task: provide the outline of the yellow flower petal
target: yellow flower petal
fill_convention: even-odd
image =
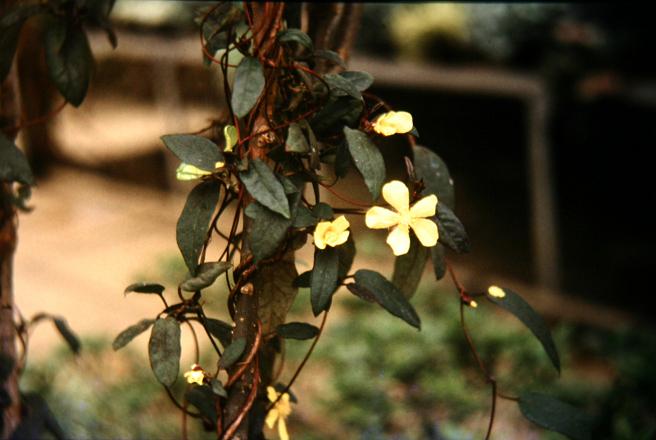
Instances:
[[[386,183],[382,188],[382,194],[385,201],[398,211],[398,213],[402,215],[408,212],[409,208],[409,191],[407,186],[403,182],[396,180]]]
[[[267,389],[267,396],[269,400],[269,401],[274,402],[277,398],[278,394],[274,387],[270,386],[268,386]]]
[[[325,238],[328,231],[331,225],[331,221],[324,221],[318,223],[315,228],[314,234],[313,234],[315,246],[320,249],[326,249],[326,242]]]
[[[390,232],[387,238],[387,244],[392,248],[394,255],[398,256],[406,254],[409,250],[410,246],[409,230],[407,225],[399,224]]]
[[[488,288],[488,294],[493,297],[498,298],[504,298],[506,295],[505,291],[501,288],[493,285]]]
[[[278,422],[278,432],[280,440],[289,440],[289,435],[287,429],[285,420],[281,417]]]
[[[330,246],[335,247],[345,243],[347,241],[350,234],[350,231],[344,231],[336,234],[328,243]]]
[[[335,231],[338,232],[342,232],[346,230],[350,225],[350,224],[343,214],[336,219],[332,222],[332,226]]]
[[[182,162],[176,170],[176,179],[183,181],[194,180],[207,175],[211,175],[212,172],[200,169],[193,165]]]
[[[436,212],[436,208],[438,201],[437,197],[434,195],[430,195],[421,199],[414,204],[410,209],[410,213],[411,217],[416,218],[423,218],[430,217],[434,216]]]
[[[368,228],[375,229],[385,229],[393,226],[399,223],[401,217],[397,213],[385,208],[375,206],[366,211],[365,223]]]
[[[471,300],[469,304],[469,306],[473,308],[477,308],[478,305],[476,301],[475,300]]]
[[[189,384],[195,383],[199,385],[203,385],[204,377],[204,373],[202,369],[192,369],[192,370],[185,372],[184,375],[185,378]]]
[[[314,236],[315,246],[320,249],[325,249],[326,245],[333,247],[343,244],[348,239],[349,233],[347,230],[350,225],[347,219],[342,215],[332,222],[328,221],[321,222],[315,227]]]
[[[232,152],[233,148],[236,143],[238,139],[237,131],[235,126],[231,125],[226,125],[224,128],[225,147],[224,150],[226,152]]]
[[[390,111],[377,117],[375,121],[372,124],[374,131],[384,136],[388,136],[399,133],[406,133],[412,130],[413,126],[412,114],[403,111],[399,112]]]
[[[265,420],[266,425],[270,428],[273,428],[275,424],[279,417],[278,410],[274,408],[272,408],[268,413]]]
[[[419,218],[411,219],[410,225],[415,233],[415,234],[423,246],[427,247],[431,247],[436,245],[439,237],[438,229],[436,224],[432,220]]]

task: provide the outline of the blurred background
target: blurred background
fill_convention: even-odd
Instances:
[[[647,153],[656,143],[656,73],[649,55],[654,42],[651,16],[620,4],[538,4],[366,3],[349,69],[369,71],[376,79],[371,91],[396,108],[412,112],[423,144],[446,160],[456,185],[456,213],[468,229],[473,252],[449,257],[468,288],[476,291],[492,283],[517,289],[550,322],[563,360],[563,374],[558,378],[536,340],[514,318],[481,306],[470,317],[475,342],[509,395],[523,389],[547,390],[603,419],[598,438],[647,439],[656,435],[656,380],[651,373],[656,357],[656,342],[648,297],[655,265],[652,166]],[[20,141],[39,176],[31,202],[36,210],[20,217],[15,286],[17,304],[25,316],[44,311],[64,316],[84,340],[83,355],[74,359],[50,329],[38,329],[30,340],[29,367],[22,380],[23,390],[41,391],[66,430],[75,438],[178,438],[180,418],[150,371],[146,357],[146,335],[116,354],[110,342],[120,330],[160,310],[153,298],[121,295],[126,284],[147,279],[175,287],[186,273],[175,243],[175,224],[190,186],[175,180],[176,159],[160,144],[160,135],[201,130],[224,108],[219,69],[203,66],[194,15],[201,2],[117,0],[113,14],[119,45],[113,51],[99,29],[90,39],[98,66],[87,98],[79,110],[69,106],[49,122],[22,131]],[[385,313],[340,294],[319,347],[294,389],[301,403],[289,421],[292,439],[481,439],[487,425],[489,393],[468,352],[459,327],[457,293],[447,280],[436,283],[428,272],[413,300],[424,323],[420,334]],[[38,117],[59,105],[41,57],[27,33],[19,60],[26,117]],[[524,421],[515,404],[501,401],[493,438],[522,439],[559,438]],[[354,226],[358,252],[356,267],[376,267],[390,274],[394,262],[381,234]],[[392,140],[381,145],[391,176],[401,176],[406,144]],[[291,341],[287,348],[287,377],[308,349],[307,343]],[[367,194],[355,169],[341,185],[352,197],[366,200]],[[309,319],[309,293],[301,289],[289,319]],[[207,299],[220,317],[225,301],[225,291],[216,286]],[[312,254],[305,248],[299,256],[299,272],[309,269]],[[294,26],[300,4],[289,3],[290,25]]]

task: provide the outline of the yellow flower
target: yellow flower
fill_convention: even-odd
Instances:
[[[291,414],[291,408],[290,397],[288,393],[284,393],[267,414],[265,422],[268,427],[272,430],[277,421],[278,427],[278,435],[281,440],[289,440],[289,437],[285,419]],[[269,401],[274,402],[277,400],[280,395],[272,386],[267,386],[267,394]]]
[[[197,364],[193,364],[190,371],[185,372],[184,375],[185,378],[189,384],[195,383],[199,385],[203,385],[203,382],[205,377],[205,373],[202,368]]]
[[[422,245],[428,247],[436,246],[439,236],[437,226],[435,222],[427,218],[435,215],[438,201],[436,195],[430,195],[419,200],[413,206],[409,207],[409,189],[403,182],[394,180],[385,184],[382,189],[383,198],[397,211],[395,212],[385,208],[374,206],[367,211],[365,221],[368,228],[377,229],[393,228],[387,238],[387,242],[396,256],[405,254],[409,251],[410,245],[409,229],[412,229]]]
[[[342,215],[332,222],[326,221],[321,222],[316,225],[314,233],[314,242],[316,247],[320,249],[325,249],[327,245],[333,247],[343,244],[347,241],[350,232],[347,230],[350,225],[347,219]]]
[[[372,123],[374,131],[384,136],[388,136],[410,132],[413,127],[412,115],[410,113],[403,111],[398,112],[390,111],[377,117],[375,121]]]
[[[498,298],[504,298],[506,295],[505,291],[501,288],[493,285],[488,288],[488,294],[493,297]]]
[[[203,170],[193,165],[182,162],[176,170],[176,179],[183,181],[194,180],[199,178],[205,176],[213,174],[213,171]],[[220,161],[215,163],[216,170],[224,167],[225,163]]]
[[[473,308],[477,308],[478,305],[476,301],[474,300],[472,300],[469,302],[469,306]]]
[[[224,132],[225,144],[224,152],[232,152],[233,147],[237,143],[238,137],[236,127],[232,125],[225,125],[223,132]]]

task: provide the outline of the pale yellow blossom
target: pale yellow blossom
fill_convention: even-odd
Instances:
[[[367,211],[365,221],[368,228],[379,229],[393,228],[386,239],[395,256],[404,255],[409,251],[410,245],[409,229],[411,228],[422,245],[428,247],[436,246],[439,235],[436,223],[428,218],[435,215],[438,198],[434,195],[429,195],[416,202],[413,206],[409,208],[409,189],[403,182],[394,180],[385,184],[382,189],[383,197],[397,212],[381,207],[374,206]]]
[[[189,384],[195,383],[199,385],[203,385],[203,382],[205,377],[205,373],[201,367],[197,364],[193,364],[190,370],[184,373],[185,378]]]
[[[274,387],[268,385],[267,390],[267,396],[270,402],[276,402],[267,414],[265,421],[266,425],[272,430],[276,424],[278,425],[278,435],[281,440],[289,440],[289,436],[286,425],[286,418],[290,415],[291,411],[290,394],[285,393],[280,396],[280,393],[276,391]],[[279,395],[281,399],[277,399]]]
[[[181,163],[176,170],[176,179],[183,181],[194,180],[200,178],[204,176],[210,175],[217,170],[225,166],[224,162],[219,161],[215,163],[215,171],[211,171],[203,170],[193,165],[185,163]]]
[[[477,308],[478,305],[476,301],[474,300],[472,300],[469,302],[469,306],[473,308]]]
[[[350,232],[347,230],[350,225],[347,219],[343,215],[332,221],[323,221],[318,223],[315,228],[314,235],[314,242],[316,247],[320,249],[324,249],[328,246],[335,247],[344,243],[347,241]]]
[[[234,146],[237,142],[238,138],[237,130],[235,126],[231,125],[225,125],[223,132],[224,132],[225,144],[224,152],[232,152]]]
[[[412,116],[410,113],[403,111],[398,112],[390,111],[379,116],[373,121],[372,126],[375,132],[384,136],[390,136],[396,134],[401,134],[410,132],[413,128],[413,123]]]
[[[504,298],[506,295],[505,291],[501,288],[497,286],[493,285],[488,288],[488,294],[493,297],[498,298]]]

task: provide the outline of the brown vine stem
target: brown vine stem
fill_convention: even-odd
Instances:
[[[331,188],[331,187],[324,184],[321,184],[322,188],[323,187],[331,193],[343,201],[351,204],[357,206],[369,208],[372,205],[356,201],[340,194]]]
[[[233,437],[253,404],[257,395],[259,384],[259,363],[256,356],[254,364],[254,377],[251,389],[247,399],[234,421],[233,421],[225,432],[223,439],[228,440]]]
[[[297,368],[294,374],[291,379],[282,392],[278,394],[278,396],[275,401],[271,402],[266,410],[267,414],[279,400],[283,394],[287,393],[300,374],[306,363],[311,355],[321,336],[328,316],[328,311],[325,311],[319,329],[319,331],[308,351],[303,359]]]
[[[27,121],[23,121],[18,124],[12,128],[12,130],[19,131],[26,128],[44,123],[58,114],[65,108],[68,103],[65,99],[60,105],[46,114]]]
[[[257,331],[253,345],[247,357],[244,361],[239,369],[235,371],[231,377],[228,380],[225,385],[226,388],[234,384],[243,374],[250,365],[255,357],[260,346],[262,334],[262,326],[260,321],[258,319],[257,324]]]

